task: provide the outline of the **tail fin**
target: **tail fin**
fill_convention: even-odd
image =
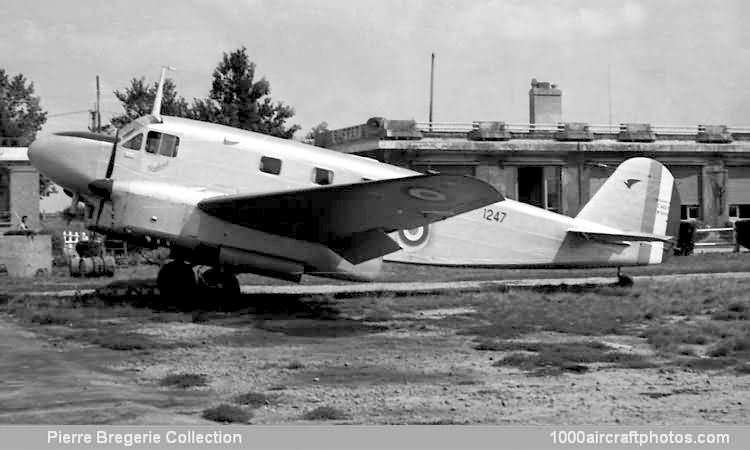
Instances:
[[[647,233],[654,235],[676,237],[679,229],[680,211],[680,199],[673,176],[667,168],[657,161],[649,158],[638,157],[627,160],[621,164],[584,207],[576,217],[627,232]]]

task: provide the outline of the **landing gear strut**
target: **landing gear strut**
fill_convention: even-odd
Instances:
[[[633,278],[627,275],[621,273],[621,267],[617,267],[617,279],[618,277],[617,285],[623,287],[628,287],[633,286],[634,282]]]
[[[235,275],[229,272],[216,268],[211,268],[198,274],[198,285],[204,292],[214,294],[218,293],[222,300],[233,302],[239,298],[240,294],[240,287],[239,282]]]
[[[195,275],[190,265],[182,261],[172,261],[162,266],[158,274],[157,283],[159,290],[161,296],[167,299],[187,303],[194,294],[196,283]]]

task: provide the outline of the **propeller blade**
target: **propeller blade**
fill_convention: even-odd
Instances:
[[[116,131],[115,139],[113,145],[108,165],[106,171],[105,178],[109,179],[111,176],[114,169],[115,158],[116,156],[117,145],[119,137],[119,127]]]

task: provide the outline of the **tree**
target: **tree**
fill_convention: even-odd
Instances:
[[[47,112],[43,111],[40,105],[40,98],[34,94],[34,82],[28,82],[24,76],[20,73],[12,77],[8,76],[4,69],[0,69],[0,136],[10,138],[17,138],[23,146],[34,140],[37,132],[41,129],[47,118]],[[40,176],[40,195],[47,195],[55,191],[50,182],[45,176]]]
[[[274,102],[270,97],[270,84],[264,77],[255,82],[255,64],[248,59],[245,46],[228,54],[224,53],[213,73],[213,80],[209,96],[201,99],[194,99],[191,106],[183,97],[178,96],[175,84],[169,78],[165,81],[161,114],[172,116],[183,117],[220,124],[283,138],[290,139],[300,129],[299,125],[286,126],[286,121],[294,116],[294,108],[281,102]],[[130,86],[123,91],[115,91],[115,95],[121,102],[125,110],[125,114],[112,118],[112,122],[117,128],[137,118],[150,113],[156,93],[158,83],[148,86],[143,78],[132,78]]]
[[[327,122],[323,121],[317,125],[312,128],[310,132],[305,136],[305,139],[314,145],[318,139],[329,131]]]
[[[146,84],[145,77],[131,79],[130,86],[123,91],[115,91],[114,94],[117,98],[122,103],[125,113],[121,115],[113,117],[111,121],[114,126],[118,128],[140,117],[151,113],[158,86],[158,82],[154,82],[151,86]],[[177,95],[177,89],[175,84],[171,79],[167,78],[164,84],[161,113],[169,116],[186,117],[190,116],[190,107],[187,101],[182,97]]]
[[[228,54],[224,53],[213,74],[212,87],[208,98],[194,101],[191,113],[193,118],[288,139],[292,137],[296,131],[300,129],[300,125],[285,126],[286,121],[295,115],[294,108],[281,102],[274,103],[270,97],[270,83],[264,77],[255,82],[255,64],[248,59],[245,46]]]

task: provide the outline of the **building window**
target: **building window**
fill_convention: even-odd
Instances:
[[[700,205],[681,205],[681,219],[685,220],[700,219]]]
[[[750,219],[750,204],[730,204],[729,207],[729,219],[733,221],[741,219]]]
[[[259,168],[262,172],[275,175],[280,175],[282,166],[282,161],[279,159],[271,157],[263,156],[260,161],[260,166]]]
[[[320,185],[329,185],[333,183],[333,171],[319,168],[315,167],[313,173],[313,183]]]
[[[146,152],[171,157],[176,157],[179,144],[179,137],[175,136],[152,131],[149,131],[147,136],[146,147]]]
[[[142,143],[143,139],[143,134],[138,134],[124,143],[122,146],[124,148],[134,150],[140,150],[141,148]]]
[[[12,217],[10,209],[10,177],[9,171],[1,167],[0,168],[0,226],[9,226],[12,221]]]

